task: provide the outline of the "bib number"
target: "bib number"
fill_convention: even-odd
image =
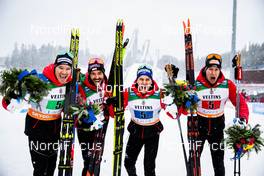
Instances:
[[[64,104],[64,101],[49,101],[46,108],[51,110],[55,110],[62,109]]]

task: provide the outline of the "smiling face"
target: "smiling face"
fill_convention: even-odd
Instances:
[[[151,87],[152,83],[152,79],[150,77],[143,75],[139,77],[136,82],[137,82],[138,86],[138,91],[142,93],[142,94],[146,94]]]
[[[207,69],[206,70],[206,78],[211,84],[215,84],[220,74],[220,70],[219,68],[215,66],[212,66]]]
[[[71,75],[71,67],[68,65],[62,64],[55,67],[55,75],[58,81],[62,84],[66,84],[68,79]]]
[[[89,75],[91,79],[96,86],[100,85],[104,78],[104,73],[100,70],[93,70],[95,71],[91,71],[91,73]]]

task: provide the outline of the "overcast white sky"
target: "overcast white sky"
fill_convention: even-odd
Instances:
[[[89,47],[92,53],[100,55],[102,54],[107,55],[113,51],[115,25],[117,18],[123,18],[126,26],[125,37],[131,37],[135,28],[139,29],[139,43],[141,47],[146,38],[151,40],[151,53],[156,49],[160,50],[161,54],[169,54],[180,58],[184,58],[183,30],[182,21],[190,18],[193,32],[195,56],[202,56],[212,52],[218,52],[222,53],[230,50],[231,46],[232,6],[232,0],[161,0],[76,0],[72,1],[68,0],[47,0],[43,1],[37,0],[0,0],[0,56],[4,56],[10,54],[16,41],[20,44],[23,43],[30,44],[35,43],[38,47],[45,43],[51,43],[65,46],[69,46],[70,27],[79,27],[81,31],[80,48]],[[260,43],[264,42],[264,0],[238,0],[237,23],[237,48],[240,49],[250,42]]]

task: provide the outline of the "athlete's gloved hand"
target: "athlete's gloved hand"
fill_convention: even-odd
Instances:
[[[91,129],[93,129],[97,130],[103,127],[103,122],[97,119],[93,124],[91,127]]]
[[[18,99],[11,99],[9,104],[6,109],[10,112],[13,113],[23,113],[27,112],[28,106],[29,108],[28,104],[23,101],[24,100]]]
[[[2,106],[8,111],[12,113],[23,113],[27,112],[27,109],[31,106],[28,104],[29,98],[29,94],[28,95],[27,93],[23,99],[18,97],[19,96],[12,96],[11,100],[9,95],[9,98],[5,97],[3,97],[2,102]]]
[[[111,105],[115,106],[117,103],[117,97],[110,97],[106,99],[106,103],[107,105]]]
[[[239,128],[245,128],[247,126],[246,121],[244,118],[235,118],[233,119],[234,125],[241,127]]]
[[[172,71],[172,76],[173,78],[177,78],[178,72],[179,72],[179,68],[172,64],[169,64],[165,65],[165,71],[167,72]]]
[[[174,103],[174,99],[172,95],[173,94],[170,94],[166,96],[163,98],[163,103],[166,105],[170,105]]]

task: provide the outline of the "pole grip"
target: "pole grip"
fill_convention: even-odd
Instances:
[[[235,79],[238,80],[242,80],[243,76],[242,68],[243,67],[239,66],[235,68]]]

